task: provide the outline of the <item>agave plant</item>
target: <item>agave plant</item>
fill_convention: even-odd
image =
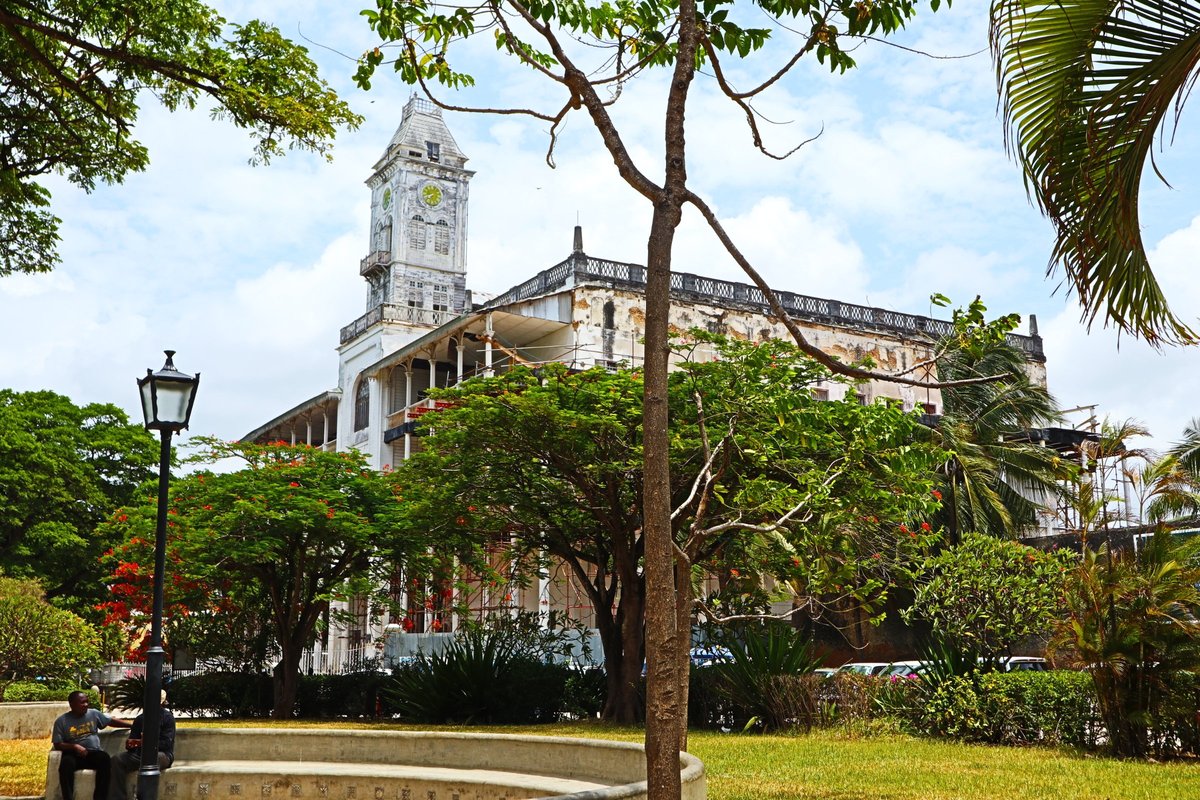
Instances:
[[[729,659],[712,667],[719,675],[718,690],[726,696],[735,709],[735,717],[745,718],[745,728],[776,729],[794,724],[805,725],[815,712],[808,687],[796,683],[795,677],[810,675],[820,664],[811,640],[792,627],[777,623],[745,629],[741,636],[724,638],[724,643],[730,651]]]

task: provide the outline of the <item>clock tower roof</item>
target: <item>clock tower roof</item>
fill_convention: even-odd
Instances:
[[[376,171],[383,169],[389,162],[398,157],[418,159],[460,169],[464,168],[467,158],[461,151],[442,117],[441,110],[428,100],[414,94],[404,106],[401,122],[389,143],[386,151],[374,167]]]

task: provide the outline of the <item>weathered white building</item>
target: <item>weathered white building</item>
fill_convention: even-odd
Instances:
[[[575,228],[573,248],[567,258],[489,301],[475,304],[466,286],[468,193],[473,174],[437,108],[415,96],[406,104],[399,127],[367,183],[371,191],[371,241],[358,271],[368,286],[365,313],[340,330],[337,387],[309,399],[245,435],[245,440],[303,442],[331,449],[360,449],[377,469],[402,461],[413,449],[415,421],[433,408],[426,389],[451,385],[473,375],[499,373],[515,363],[565,362],[584,369],[595,365],[637,364],[643,356],[645,269],[638,265],[605,260],[585,254],[580,228]],[[935,341],[952,330],[948,321],[783,292],[781,302],[817,347],[848,362],[870,356],[882,370],[903,370],[930,357]],[[681,332],[696,327],[752,340],[789,336],[756,287],[682,272],[673,274],[671,324]],[[488,598],[483,590],[475,603],[480,609],[511,605],[534,610],[566,607],[588,616],[566,576],[551,575],[527,591]],[[937,415],[942,409],[938,391],[873,381],[853,387],[838,383],[817,390],[832,400],[854,391],[863,404],[890,397],[909,409]],[[357,625],[326,643],[331,656],[344,648],[369,647],[394,619],[372,618],[365,606],[356,610]],[[1009,338],[1026,352],[1032,376],[1045,383],[1044,355],[1033,318],[1029,335]],[[408,626],[416,614],[418,631],[451,629],[453,622],[436,609],[414,609],[404,617]]]

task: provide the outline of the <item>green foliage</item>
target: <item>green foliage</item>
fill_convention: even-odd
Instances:
[[[960,543],[927,560],[911,607],[904,612],[904,618],[910,622],[920,619],[930,622],[936,635],[973,652],[987,662],[996,662],[1001,656],[1012,655],[1012,647],[1025,638],[1048,635],[1063,610],[1066,573],[1076,558],[1068,552],[1049,553],[1009,541],[1002,541],[979,534],[965,534]]]
[[[723,638],[722,643],[730,650],[731,660],[703,668],[719,675],[717,690],[729,703],[732,720],[739,727],[773,730],[796,725],[809,727],[816,712],[815,696],[808,685],[801,685],[789,679],[812,672],[820,663],[811,640],[789,625],[773,624],[747,626],[736,634]]]
[[[333,453],[310,447],[277,444],[227,443],[203,438],[197,459],[205,463],[239,458],[246,466],[232,472],[198,472],[172,483],[168,528],[172,619],[185,618],[190,644],[200,656],[212,642],[240,629],[229,621],[262,620],[279,655],[277,714],[290,715],[298,686],[300,653],[314,641],[318,623],[334,601],[384,585],[397,563],[416,568],[451,557],[460,540],[443,534],[436,541],[424,530],[399,524],[402,497],[395,475],[369,470],[361,452]],[[124,510],[107,524],[123,535],[126,545],[112,560],[124,596],[144,607],[148,598],[154,516],[151,503],[141,508]]]
[[[384,714],[390,716],[391,710],[384,706],[385,691],[391,682],[391,675],[375,670],[363,670],[336,675],[307,675],[302,678],[297,707],[297,716],[304,719],[319,718],[371,718]]]
[[[946,529],[952,543],[965,531],[974,531],[1002,538],[1017,538],[1037,523],[1039,512],[1052,505],[1063,484],[1075,476],[1076,466],[1053,451],[1031,440],[1030,432],[1059,421],[1058,407],[1046,388],[1030,380],[1024,353],[1004,338],[1020,318],[1010,314],[988,323],[984,316],[985,307],[977,297],[966,311],[954,312],[955,334],[938,343],[937,378],[943,382],[1002,376],[998,379],[942,389],[943,415],[930,434],[933,441],[952,454],[941,467],[942,483],[938,490],[944,501],[938,520]]]
[[[815,607],[834,603],[878,613],[890,587],[907,581],[938,533],[922,521],[936,509],[933,471],[946,454],[929,444],[914,443],[914,419],[891,406],[817,402],[807,388],[830,375],[795,347],[779,341],[743,342],[694,331],[675,344],[682,360],[669,382],[669,400],[673,421],[670,451],[674,539],[691,564],[753,584],[767,574]],[[603,643],[611,690],[630,693],[642,666],[643,549],[642,488],[642,381],[639,371],[594,369],[576,373],[554,363],[534,371],[518,367],[498,377],[473,379],[433,394],[452,406],[426,417],[424,447],[396,471],[405,489],[404,524],[439,537],[474,535],[477,544],[509,549],[506,561],[529,573],[547,569],[547,557],[562,559],[581,583],[585,581]]]
[[[666,2],[607,1],[592,5],[582,2],[555,3],[544,0],[488,6],[434,4],[421,0],[401,3],[394,0],[375,0],[374,8],[360,12],[383,44],[362,54],[355,78],[367,90],[376,69],[388,62],[407,84],[434,82],[451,89],[474,85],[474,77],[453,67],[458,42],[488,30],[498,50],[531,68],[550,72],[565,65],[552,31],[590,39],[596,46],[628,54],[634,66],[616,65],[621,72],[674,65],[679,51],[681,31],[675,23],[676,6]],[[754,4],[776,24],[776,28],[748,27],[730,0],[704,0],[695,6],[695,29],[700,38],[697,68],[726,54],[743,59],[762,51],[772,36],[789,30],[801,34],[801,55],[814,51],[819,62],[840,73],[856,65],[851,53],[859,39],[893,33],[915,15],[919,4],[913,0],[889,0],[867,3],[844,0],[828,4],[806,0],[759,0]],[[936,11],[942,2],[931,0],[930,9]]]
[[[1061,267],[1083,306],[1083,317],[1090,323],[1103,313],[1104,321],[1151,342],[1196,343],[1197,332],[1173,313],[1147,259],[1138,212],[1139,192],[1156,137],[1172,115],[1177,123],[1195,80],[1196,33],[1200,30],[1200,3],[1190,0],[1168,3],[1157,0],[1116,2],[993,0],[991,37],[1008,137],[1025,174],[1027,187],[1057,231],[1050,267]]]
[[[1197,742],[1194,736],[1177,737],[1174,731],[1193,725],[1197,701],[1195,673],[1200,672],[1200,537],[1175,539],[1167,530],[1159,530],[1135,552],[1084,549],[1083,560],[1071,574],[1068,590],[1068,615],[1055,637],[1055,644],[1072,652],[1091,673],[1111,748],[1119,755],[1168,757]]]
[[[53,605],[87,616],[104,597],[104,571],[98,560],[118,539],[109,532],[96,532],[96,526],[118,506],[135,501],[140,485],[155,475],[160,446],[141,424],[130,423],[125,413],[115,405],[94,403],[79,407],[63,396],[47,391],[21,393],[0,389],[0,569],[8,576],[39,579]]]
[[[81,687],[76,683],[23,681],[9,684],[4,693],[3,702],[49,702],[60,701],[65,704],[69,695],[76,691],[84,691],[88,696],[92,708],[99,708],[103,707],[99,693],[93,689]]]
[[[0,81],[5,87],[0,104],[0,130],[5,131],[5,146],[0,149],[0,273],[48,271],[57,261],[58,219],[49,212],[50,192],[36,180],[55,172],[89,192],[98,182],[120,183],[128,173],[145,169],[149,160],[147,149],[131,135],[141,102],[152,96],[169,109],[192,108],[203,102],[212,103],[212,114],[249,131],[254,139],[254,157],[266,161],[292,147],[326,153],[338,126],[355,127],[361,121],[316,74],[316,67],[305,49],[284,38],[277,29],[258,21],[231,25],[212,8],[196,0],[176,0],[170,4],[30,0],[0,8]]]
[[[994,673],[953,677],[910,696],[907,703],[893,705],[891,711],[901,717],[907,726],[920,733],[959,739],[964,741],[1014,745],[1030,744],[1063,745],[1096,748],[1101,730],[1092,683],[1086,673],[1071,671]]]
[[[404,721],[433,724],[465,723],[486,724],[550,722],[556,719],[562,705],[569,670],[565,666],[543,662],[517,648],[503,632],[491,631],[462,632],[439,653],[420,654],[415,662],[397,668],[388,697],[389,704]]]
[[[172,707],[177,713],[199,716],[214,716],[220,718],[252,718],[269,716],[273,703],[272,676],[260,673],[204,672],[172,680],[168,691]]]
[[[45,601],[36,582],[0,577],[0,701],[4,700],[5,688],[13,681],[35,679],[62,680],[80,683],[89,670],[99,665],[98,637],[94,629],[76,615],[53,607]]]

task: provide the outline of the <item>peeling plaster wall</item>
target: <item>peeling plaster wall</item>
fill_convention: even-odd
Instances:
[[[603,352],[607,336],[615,360],[640,361],[644,354],[640,341],[645,331],[644,297],[641,293],[598,286],[576,286],[573,303],[579,348],[583,352]],[[856,362],[869,357],[878,369],[890,372],[903,371],[932,356],[932,342],[885,332],[837,327],[800,320],[799,325],[812,343],[825,352],[847,362]],[[671,312],[671,331],[682,334],[695,327],[750,341],[763,341],[771,338],[792,339],[783,324],[755,310],[730,308],[704,304],[674,301]],[[905,386],[883,381],[871,381],[856,388],[868,403],[880,397],[900,400],[907,411],[921,404],[932,404],[936,413],[943,411],[939,390]],[[1027,361],[1027,370],[1033,380],[1043,386],[1046,382],[1045,364]],[[840,384],[828,384],[829,399],[835,400],[856,389]],[[604,306],[612,303],[612,328],[606,328]],[[923,370],[916,370],[914,377],[923,377]]]

